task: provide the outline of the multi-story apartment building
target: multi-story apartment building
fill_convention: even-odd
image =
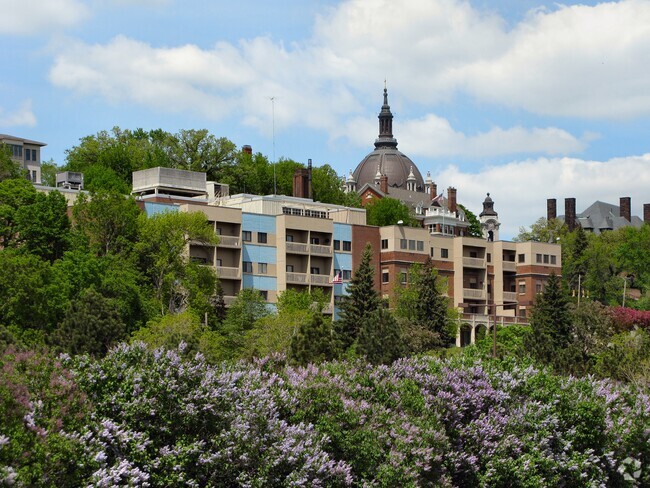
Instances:
[[[10,149],[12,159],[20,164],[22,168],[27,172],[27,178],[35,184],[41,184],[41,148],[47,145],[43,143],[5,134],[0,134],[0,143],[6,144]]]
[[[422,263],[430,256],[440,276],[446,281],[450,306],[460,309],[461,325],[456,343],[461,346],[474,342],[476,336],[489,327],[495,314],[499,323],[505,324],[526,321],[535,298],[551,273],[561,274],[561,254],[559,245],[533,242],[518,243],[477,238],[443,235],[438,229],[407,227],[400,225],[377,227],[365,225],[365,210],[320,203],[304,198],[273,195],[263,196],[242,194],[229,196],[226,186],[205,182],[205,174],[155,168],[134,174],[134,191],[145,210],[150,214],[167,210],[204,213],[221,239],[216,246],[192,242],[188,251],[191,259],[215,268],[223,287],[226,304],[230,304],[241,289],[256,288],[271,306],[277,302],[278,294],[287,289],[306,290],[321,289],[331,300],[325,312],[336,316],[339,302],[347,293],[347,286],[367,244],[372,246],[376,289],[391,303],[395,289],[408,283],[412,264]]]

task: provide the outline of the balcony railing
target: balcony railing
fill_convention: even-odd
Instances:
[[[287,252],[304,254],[308,254],[309,252],[309,245],[305,243],[286,242],[286,248]]]
[[[237,236],[228,236],[220,235],[219,238],[219,246],[228,247],[240,247],[240,238]]]
[[[236,267],[229,267],[217,266],[216,271],[219,278],[228,279],[240,279],[240,269]]]
[[[327,304],[323,307],[322,312],[323,314],[327,314],[329,315],[333,314],[333,311],[334,309],[332,304]]]
[[[308,275],[305,273],[297,273],[289,272],[287,273],[286,274],[286,281],[287,283],[298,284],[302,284],[307,285],[308,283]]]
[[[508,292],[504,291],[503,294],[503,301],[506,302],[517,302],[517,293],[515,292]]]
[[[224,295],[224,302],[227,307],[231,306],[234,302],[236,300],[236,296],[232,296]]]
[[[313,244],[309,247],[311,247],[311,254],[327,255],[331,255],[332,253],[332,248],[329,246],[319,245]]]
[[[328,286],[326,285],[332,286],[329,275],[320,275],[312,274],[311,277],[311,285]]]
[[[474,289],[464,288],[463,291],[463,297],[467,299],[474,299],[485,300],[486,298],[486,291],[482,289]]]
[[[511,261],[503,261],[503,270],[505,271],[509,271],[516,272],[516,263]]]
[[[460,315],[460,320],[463,322],[473,324],[487,324],[491,325],[493,322],[493,317],[491,316],[480,314],[466,314],[464,313]],[[501,326],[513,324],[528,324],[528,319],[524,317],[506,316],[497,314],[497,324]]]
[[[482,268],[486,267],[485,266],[485,259],[483,258],[463,257],[463,265],[467,267]]]

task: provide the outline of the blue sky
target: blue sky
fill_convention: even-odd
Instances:
[[[490,192],[503,225],[502,237],[511,237],[545,213],[546,198],[556,197],[561,210],[564,197],[576,197],[580,211],[597,199],[617,204],[620,196],[632,196],[633,214],[642,215],[642,204],[650,201],[650,1],[559,3],[533,0],[319,1],[304,0],[219,2],[184,0],[0,0],[0,44],[4,59],[0,71],[0,132],[47,142],[42,158],[65,164],[65,152],[85,136],[114,127],[177,130],[203,128],[272,157],[275,125],[275,156],[330,165],[344,176],[373,148],[384,83],[386,78],[399,148],[415,162],[424,175],[428,170],[440,188],[457,187],[459,200],[478,214],[486,192]],[[275,97],[273,122],[271,97]]]

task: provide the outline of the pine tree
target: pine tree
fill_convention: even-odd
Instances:
[[[565,279],[570,289],[577,290],[579,287],[579,276],[582,276],[583,283],[588,269],[585,256],[585,252],[589,245],[587,236],[582,226],[578,225],[577,229],[574,232],[574,239],[569,258],[565,267]]]
[[[448,320],[447,312],[448,308],[444,296],[441,294],[437,280],[438,276],[430,256],[424,264],[419,270],[417,278],[417,300],[415,304],[415,319],[417,324],[437,336],[437,345],[443,347],[449,344],[451,337],[447,324]]]
[[[347,289],[349,294],[345,298],[341,306],[341,318],[337,324],[337,330],[343,349],[347,349],[358,337],[360,325],[365,317],[379,308],[380,304],[380,298],[378,293],[374,288],[374,271],[370,263],[372,258],[372,248],[370,244],[367,244],[364,250],[361,261]]]
[[[310,320],[301,324],[299,331],[292,337],[290,346],[289,355],[290,360],[295,363],[301,365],[305,365],[309,363],[316,363],[333,359],[336,353],[336,343],[330,319],[325,318],[322,313],[315,312]]]
[[[382,308],[378,309],[368,314],[362,319],[359,332],[356,351],[361,355],[365,356],[368,361],[374,364],[389,364],[403,355],[402,333],[399,325],[395,318],[386,310]]]
[[[546,364],[557,366],[561,363],[564,350],[571,344],[571,317],[568,305],[568,297],[561,285],[561,280],[557,275],[551,274],[542,293],[537,296],[531,317],[531,332],[526,337],[524,343],[526,347],[535,358]]]

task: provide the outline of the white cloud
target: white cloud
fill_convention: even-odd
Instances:
[[[650,115],[650,1],[628,0],[591,6],[558,6],[552,11],[534,11],[511,29],[499,16],[485,13],[460,0],[411,1],[407,2],[349,0],[325,11],[315,21],[312,38],[287,46],[263,36],[234,43],[220,42],[207,50],[191,44],[173,47],[159,47],[120,35],[105,44],[62,43],[49,74],[51,82],[80,94],[103,97],[115,103],[134,103],[161,111],[190,111],[212,119],[235,114],[242,122],[267,134],[271,128],[271,96],[276,97],[275,112],[276,131],[298,125],[327,131],[331,139],[348,136],[341,128],[367,127],[357,119],[369,113],[358,100],[377,101],[377,82],[387,76],[392,93],[426,108],[430,114],[418,120],[401,121],[397,137],[409,153],[436,156],[454,155],[487,156],[510,154],[574,154],[584,148],[589,137],[578,138],[560,127],[495,127],[476,134],[464,134],[433,114],[433,105],[460,96],[541,114],[612,119]]]
[[[31,100],[25,100],[15,111],[7,113],[0,106],[0,127],[17,127],[21,126],[26,127],[34,127],[37,121],[32,109],[32,104]]]
[[[50,34],[52,30],[69,27],[79,23],[89,15],[89,10],[81,0],[0,0],[0,12],[2,12],[2,20],[0,24],[0,34],[19,35]]]
[[[576,197],[578,213],[597,200],[619,205],[619,197],[628,196],[632,198],[633,214],[642,216],[642,205],[650,202],[648,191],[650,187],[650,172],[646,171],[650,163],[650,153],[645,155],[616,158],[605,161],[592,161],[570,158],[543,158],[512,162],[506,165],[485,167],[476,173],[465,172],[454,166],[449,166],[437,174],[435,178],[439,188],[453,186],[458,189],[458,200],[478,215],[482,209],[482,202],[489,191],[495,203],[494,207],[502,224],[500,237],[508,239],[517,235],[520,225],[530,226],[538,217],[546,216],[546,199],[557,198],[558,215],[564,213],[564,198]]]

